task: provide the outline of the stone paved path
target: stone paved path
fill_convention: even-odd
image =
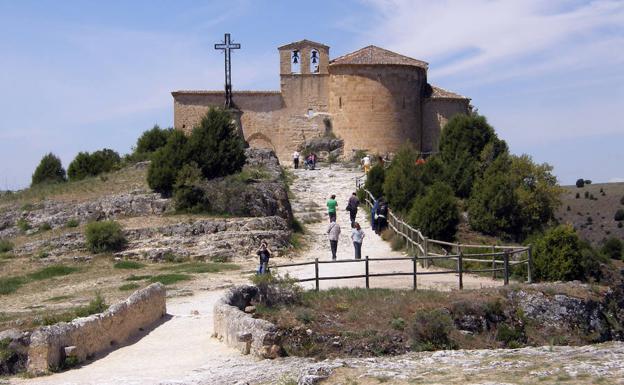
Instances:
[[[320,260],[331,261],[331,254],[326,232],[329,219],[326,210],[326,200],[334,193],[338,202],[337,221],[342,230],[338,250],[338,260],[354,259],[354,251],[350,236],[351,232],[349,214],[345,209],[348,199],[355,190],[355,178],[363,174],[360,170],[347,168],[340,165],[333,165],[315,170],[294,170],[296,177],[291,189],[295,196],[292,204],[295,217],[304,222],[314,217],[322,219],[318,222],[306,225],[306,239],[309,247],[300,258],[296,258],[293,262]],[[383,240],[372,231],[366,212],[360,208],[357,219],[366,234],[362,249],[362,255],[372,257],[407,257],[404,252],[392,250],[389,243]],[[449,290],[458,288],[458,276],[453,274],[418,276],[418,287],[425,289]],[[364,274],[364,262],[350,263],[319,264],[319,276],[343,276]],[[380,261],[370,263],[370,273],[413,272],[412,261]],[[413,280],[412,276],[370,278],[370,287],[399,288],[413,288]],[[497,286],[501,285],[502,281],[479,276],[465,274],[463,280],[465,289]],[[365,287],[364,278],[354,279],[321,281],[321,289],[332,287]],[[302,278],[314,277],[314,265],[280,269],[282,273],[288,272],[292,276]],[[302,285],[307,288],[314,288],[314,282],[307,282]],[[418,266],[419,271],[432,271],[441,269],[425,269]],[[289,262],[275,259],[276,264]]]

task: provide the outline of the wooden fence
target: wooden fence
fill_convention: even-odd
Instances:
[[[326,260],[321,261],[317,258],[313,261],[269,266],[273,268],[282,268],[299,266],[314,265],[314,277],[305,278],[295,280],[299,282],[315,281],[315,289],[319,291],[320,281],[327,280],[356,279],[365,279],[365,287],[370,288],[370,277],[413,276],[413,289],[417,290],[417,277],[421,275],[454,274],[458,276],[458,289],[463,289],[463,274],[475,274],[492,273],[492,278],[496,279],[498,273],[502,273],[504,285],[508,285],[513,269],[522,265],[526,266],[526,277],[528,283],[532,283],[532,246],[477,245],[454,243],[430,239],[426,237],[418,230],[412,227],[389,210],[388,215],[388,226],[399,236],[405,240],[407,251],[410,257],[387,257],[371,258],[367,256],[363,259],[330,261]],[[336,276],[320,277],[319,272],[319,264],[364,263],[364,274],[343,276]],[[411,271],[386,273],[372,273],[370,269],[370,262],[378,261],[411,261]],[[365,204],[372,209],[375,198],[369,191],[364,189],[366,195]],[[443,267],[439,269],[428,271],[418,271],[418,262],[425,268],[442,263]],[[356,188],[363,188],[363,176],[356,178]],[[470,252],[474,249],[488,249],[488,252]]]

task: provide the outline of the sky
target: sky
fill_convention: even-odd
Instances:
[[[485,116],[515,154],[529,153],[537,163],[549,162],[561,184],[571,184],[580,177],[598,182],[624,181],[624,1],[526,0],[345,0],[287,1],[283,0],[175,1],[92,1],[0,0],[0,190],[26,188],[41,157],[50,151],[58,155],[66,168],[78,152],[111,148],[123,154],[129,152],[140,134],[155,124],[165,127],[173,125],[173,89],[223,89],[223,54],[213,49],[227,31],[243,48],[233,53],[232,76],[234,90],[279,90],[278,46],[305,38],[328,45],[333,58],[372,44],[428,62],[430,83],[469,97],[479,113]]]

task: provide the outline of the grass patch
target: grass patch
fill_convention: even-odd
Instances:
[[[68,228],[75,228],[79,226],[79,222],[77,219],[71,218],[73,219],[69,219],[65,225]]]
[[[144,280],[152,278],[152,275],[133,275],[135,274],[131,275],[124,280],[129,281],[137,281]]]
[[[60,295],[62,296],[57,296],[46,299],[44,302],[58,302],[66,300],[71,299],[75,296],[71,295]]]
[[[119,261],[114,264],[114,268],[119,269],[140,269],[144,267],[145,265],[141,263],[134,261]]]
[[[22,277],[4,277],[0,279],[0,295],[4,295],[12,293],[19,289],[22,285],[26,283],[26,279]]]
[[[100,293],[96,293],[94,298],[90,301],[88,305],[77,307],[69,311],[53,314],[45,314],[42,318],[42,325],[52,325],[61,322],[70,322],[76,318],[85,317],[94,314],[101,313],[108,309],[108,306],[104,300]]]
[[[155,283],[158,282],[164,285],[170,285],[178,282],[192,279],[192,276],[185,274],[173,273],[171,274],[163,274],[154,276],[149,278],[149,282]]]
[[[233,264],[222,263],[202,262],[192,262],[188,263],[185,263],[162,267],[160,270],[169,270],[180,273],[215,273],[228,270],[236,270],[240,268],[240,266]]]
[[[135,283],[130,283],[120,286],[119,289],[121,291],[127,291],[134,290],[140,288],[140,285]]]
[[[14,246],[14,245],[12,242],[8,240],[4,240],[0,239],[0,253],[5,253],[13,250]]]
[[[5,260],[14,258],[16,256],[12,253],[8,252],[0,252],[0,260]]]
[[[28,274],[28,278],[35,281],[48,279],[60,276],[68,275],[75,272],[79,270],[79,268],[62,265],[52,265],[39,270],[33,273]]]

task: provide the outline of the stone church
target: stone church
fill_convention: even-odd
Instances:
[[[422,152],[436,152],[442,128],[453,115],[470,113],[470,99],[431,85],[427,78],[428,63],[398,54],[375,46],[370,46],[330,60],[328,46],[307,39],[278,47],[280,66],[280,91],[233,91],[233,101],[238,111],[238,118],[245,138],[251,146],[273,149],[282,161],[289,161],[293,151],[310,139],[324,135],[330,131],[344,141],[344,155],[348,158],[353,151],[364,150],[374,154],[394,153],[404,142],[410,141]],[[224,91],[191,91],[172,91],[174,102],[174,128],[189,132],[198,123],[210,106],[224,106]]]

